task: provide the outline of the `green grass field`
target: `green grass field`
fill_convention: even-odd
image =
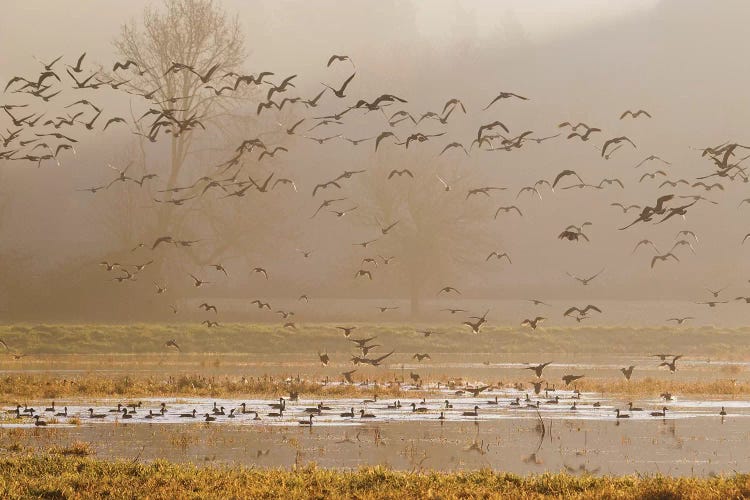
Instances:
[[[664,352],[678,352],[688,355],[734,359],[750,358],[750,327],[723,329],[709,327],[693,328],[657,327],[645,328],[592,326],[544,328],[534,331],[511,327],[487,327],[477,335],[455,325],[361,324],[352,336],[364,337],[378,336],[378,343],[398,352],[463,353],[559,353],[622,354]],[[199,324],[181,324],[140,324],[118,325],[97,324],[9,325],[0,326],[0,336],[13,351],[30,355],[49,354],[71,354],[146,353],[165,352],[164,341],[175,338],[185,353],[310,353],[318,349],[333,352],[348,352],[351,346],[333,324],[300,324],[298,330],[283,329],[280,324],[228,324],[209,329]],[[429,328],[442,333],[426,338],[415,330]]]
[[[326,470],[310,466],[294,470],[262,469],[234,467],[199,467],[159,461],[147,464],[130,461],[107,462],[87,457],[65,456],[58,452],[33,456],[21,454],[0,459],[0,497],[8,499],[37,498],[57,499],[80,498],[162,498],[166,499],[203,498],[344,498],[348,499],[483,498],[534,499],[538,498],[677,499],[721,499],[750,497],[750,475],[740,475],[702,479],[637,476],[609,477],[573,476],[566,474],[533,475],[525,477],[487,470],[451,473],[423,472],[397,472],[383,468],[368,468],[355,471]]]

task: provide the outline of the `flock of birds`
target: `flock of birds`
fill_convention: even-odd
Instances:
[[[254,75],[223,70],[220,62],[202,68],[174,60],[164,68],[146,67],[136,60],[117,61],[109,71],[89,65],[86,53],[66,65],[61,57],[42,63],[38,74],[10,78],[3,90],[15,100],[33,100],[0,106],[11,124],[0,137],[0,161],[37,165],[58,164],[67,155],[76,155],[84,135],[122,127],[152,143],[200,133],[211,123],[196,111],[199,99],[228,97],[249,88],[262,98],[254,112],[259,116],[291,107],[295,122],[277,125],[284,142],[268,143],[260,134],[244,139],[230,155],[198,178],[166,181],[156,172],[135,173],[132,162],[120,167],[109,165],[113,175],[100,184],[79,189],[94,195],[129,183],[155,190],[155,204],[186,207],[206,196],[230,200],[282,190],[290,197],[305,187],[272,171],[262,179],[249,176],[246,165],[270,165],[301,141],[318,144],[346,143],[355,148],[369,143],[374,151],[390,148],[418,148],[436,144],[435,154],[464,156],[520,150],[549,141],[567,141],[574,144],[598,142],[601,157],[607,161],[624,148],[637,149],[637,141],[625,135],[608,136],[602,128],[581,122],[564,121],[555,126],[555,133],[540,136],[529,130],[511,133],[511,127],[490,115],[506,101],[527,102],[530,98],[505,90],[488,99],[480,114],[483,122],[468,141],[446,136],[445,124],[458,113],[469,114],[463,101],[453,97],[433,111],[412,114],[406,99],[386,92],[370,100],[350,98],[350,86],[358,73],[353,61],[346,55],[332,55],[326,67],[348,65],[354,70],[338,83],[323,84],[313,97],[292,95],[298,75],[279,77],[267,70]],[[659,225],[685,219],[688,213],[719,202],[705,195],[721,194],[729,181],[749,182],[743,162],[750,156],[738,157],[750,146],[729,142],[700,149],[710,166],[707,175],[691,179],[672,177],[669,161],[651,153],[633,168],[656,163],[660,168],[640,175],[638,183],[659,182],[660,195],[649,205],[614,201],[611,206],[630,218],[617,230],[631,231],[648,224]],[[148,235],[133,243],[125,259],[99,262],[114,282],[124,285],[142,278],[163,254],[210,243],[203,239],[172,233]],[[366,175],[367,169],[353,169],[318,181],[308,189],[315,204],[308,217],[312,220],[325,213],[342,219],[360,207],[345,194],[351,179]],[[565,169],[518,190],[516,200],[525,195],[542,199],[546,190],[625,190],[625,181],[618,178],[587,179],[575,170]],[[667,249],[646,238],[636,242],[632,253],[647,249],[651,268],[679,261],[683,251],[695,253],[699,238],[693,230],[681,229]],[[128,94],[133,101],[144,105],[145,112],[132,119],[112,115],[96,102],[97,93],[105,90]],[[382,366],[395,351],[373,355],[381,345],[371,343],[376,337],[352,338],[353,326],[338,327],[360,353],[351,357],[353,365]],[[185,272],[185,288],[199,288],[230,278],[229,267],[218,261]],[[455,190],[455,181],[436,174],[427,178],[413,168],[393,168],[387,175],[388,183],[431,182],[445,193]],[[162,82],[177,75],[201,82],[195,95],[172,95],[165,87],[139,88],[148,77]],[[340,128],[360,116],[381,116],[383,131],[370,137],[345,137]],[[375,253],[363,256],[360,267],[352,273],[354,280],[372,280],[378,266],[390,266],[400,256]],[[352,249],[370,250],[409,223],[399,219],[379,222],[379,228],[365,241],[352,243]],[[489,309],[481,314],[456,307],[442,307],[440,311],[465,315],[462,326],[477,335],[488,322]],[[590,221],[566,226],[557,237],[564,242],[587,243]],[[273,307],[269,301],[258,298],[249,303],[280,316],[286,329],[298,329],[294,311]],[[580,322],[604,311],[594,303],[568,307],[561,316]],[[478,186],[466,190],[465,200],[482,199],[487,203],[508,187]],[[219,306],[205,301],[198,307],[209,316],[202,323],[209,328],[219,327]],[[494,217],[525,217],[521,204],[504,204],[496,208]],[[636,122],[654,118],[646,109],[622,111],[619,119]],[[272,272],[262,265],[243,271],[264,281],[273,280]],[[153,281],[153,294],[172,298],[168,286],[157,277]],[[586,287],[606,270],[587,275],[566,274]],[[537,329],[549,316],[538,315],[521,322],[523,328]],[[459,297],[463,292],[449,284],[436,292],[437,297]],[[679,355],[661,355],[662,365],[674,373]],[[712,307],[729,302],[718,298],[722,290],[711,291],[711,299],[700,303]],[[485,259],[512,262],[508,252],[493,250]],[[298,117],[325,104],[336,111]],[[164,347],[181,351],[177,338],[166,339]],[[301,259],[310,259],[316,250],[297,249]],[[400,307],[392,304],[377,307],[383,315]],[[539,378],[547,363],[529,367]],[[566,385],[584,376],[571,374],[562,377]],[[56,115],[45,108],[58,103],[64,111]],[[323,366],[331,362],[328,353],[317,353]],[[668,319],[680,325],[693,318],[687,316]],[[415,353],[411,359],[430,360],[429,353]],[[529,299],[537,307],[551,307],[540,299]],[[351,384],[355,369],[341,374]],[[621,369],[628,381],[635,366]],[[308,294],[299,294],[299,302],[310,302]],[[117,413],[128,419],[129,412],[119,407]],[[425,338],[441,333],[424,329]],[[171,312],[179,314],[177,303],[170,303]],[[750,297],[740,296],[734,300],[750,303]]]
[[[490,416],[494,412],[512,410],[534,410],[541,417],[540,410],[551,409],[569,411],[614,412],[614,419],[627,419],[634,413],[657,417],[666,418],[670,408],[663,406],[650,410],[635,406],[632,401],[628,402],[628,413],[608,403],[582,398],[582,393],[576,389],[557,389],[554,385],[541,388],[541,381],[533,382],[535,397],[527,392],[520,396],[523,387],[513,388],[514,393],[506,392],[501,393],[505,400],[501,400],[498,395],[481,401],[481,393],[498,389],[491,386],[466,387],[458,388],[452,384],[442,386],[438,383],[433,389],[446,395],[450,393],[451,399],[423,399],[409,402],[398,399],[388,400],[379,399],[377,393],[370,399],[337,401],[332,403],[313,403],[300,401],[298,392],[290,391],[288,398],[280,397],[276,402],[256,401],[252,404],[227,402],[227,407],[215,401],[210,409],[189,409],[185,404],[175,405],[170,409],[164,401],[156,408],[145,410],[142,402],[123,404],[118,402],[116,407],[105,409],[86,408],[70,409],[65,405],[62,410],[53,402],[42,411],[26,405],[17,404],[15,408],[7,409],[6,413],[18,420],[33,419],[35,426],[47,426],[46,416],[55,417],[55,423],[61,422],[60,418],[71,419],[86,419],[102,421],[111,417],[125,420],[180,419],[200,419],[206,422],[228,419],[258,421],[270,418],[277,422],[290,423],[289,416],[301,426],[313,426],[313,417],[319,417],[325,421],[382,419],[389,420],[402,418],[406,415],[432,415],[439,421],[452,420],[457,418]],[[549,362],[535,367],[528,367],[540,377],[542,371]],[[567,385],[583,376],[564,376]],[[671,393],[665,393],[660,396],[667,401],[673,400]],[[419,390],[417,385],[399,386],[408,390]],[[722,405],[719,415],[723,418],[728,414]],[[630,374],[623,369],[628,379]]]

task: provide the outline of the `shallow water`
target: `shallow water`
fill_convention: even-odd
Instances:
[[[400,409],[387,408],[394,399],[365,403],[360,399],[342,399],[322,402],[331,408],[314,417],[312,427],[301,426],[297,421],[309,419],[303,409],[317,406],[318,400],[289,401],[283,417],[269,417],[271,400],[246,400],[246,409],[259,411],[261,420],[253,420],[254,414],[239,414],[235,419],[217,414],[215,422],[205,423],[202,418],[182,418],[178,415],[196,409],[198,414],[212,413],[214,403],[228,412],[243,401],[192,399],[144,399],[131,420],[122,420],[117,413],[110,413],[117,401],[103,400],[93,406],[95,413],[106,413],[105,419],[88,419],[89,402],[66,401],[69,415],[79,417],[80,425],[66,425],[66,418],[58,418],[59,423],[37,428],[28,417],[9,421],[7,412],[0,426],[1,446],[13,443],[34,447],[69,444],[78,440],[91,442],[99,458],[151,459],[160,458],[183,462],[240,464],[273,467],[315,462],[324,467],[350,468],[365,465],[387,465],[396,469],[431,468],[441,470],[470,469],[486,467],[518,473],[556,471],[570,467],[576,473],[584,469],[599,474],[652,473],[709,475],[714,473],[750,470],[750,401],[737,401],[678,399],[667,402],[656,398],[634,402],[646,411],[627,412],[627,403],[584,393],[576,400],[572,391],[557,391],[532,397],[533,404],[540,400],[539,409],[524,408],[525,393],[506,389],[483,393],[477,398],[456,395],[447,389],[442,396],[430,398],[420,405],[420,398],[404,399]],[[167,407],[166,415],[149,420],[144,418],[150,408],[155,414],[163,401]],[[649,412],[668,406],[666,417],[652,417]],[[412,412],[411,403],[428,408],[426,413]],[[613,408],[623,409],[629,418],[617,419]],[[461,415],[479,405],[478,417]],[[360,409],[375,415],[373,419],[359,418]],[[353,407],[356,418],[338,416]],[[517,396],[522,400],[520,409],[509,405]],[[719,416],[720,406],[725,406],[728,416]],[[546,403],[556,395],[560,398],[557,404]],[[445,398],[454,406],[450,410],[444,407]],[[499,404],[486,404],[497,396]],[[446,420],[437,420],[442,410]],[[574,401],[578,410],[570,410]],[[545,429],[542,435],[540,417]]]

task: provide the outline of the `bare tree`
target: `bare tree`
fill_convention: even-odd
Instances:
[[[374,228],[373,235],[380,235],[376,250],[384,256],[396,255],[400,272],[396,273],[408,288],[412,315],[420,314],[422,300],[428,291],[436,290],[450,282],[461,283],[462,272],[477,264],[477,252],[487,240],[486,226],[492,215],[490,205],[467,199],[467,191],[482,182],[478,174],[461,169],[457,165],[444,163],[420,153],[408,156],[402,154],[396,155],[381,154],[359,185],[361,206],[357,219],[362,225]],[[413,178],[409,174],[391,175],[392,170],[408,169]],[[395,223],[399,223],[382,236],[382,230]],[[449,191],[440,179],[448,183]]]
[[[160,111],[173,114],[177,121],[184,121],[196,116],[204,123],[222,118],[230,105],[237,107],[238,94],[218,95],[209,89],[199,76],[188,70],[169,70],[176,63],[192,67],[200,74],[205,74],[216,65],[214,75],[224,75],[239,68],[245,57],[244,43],[238,19],[231,19],[212,0],[164,0],[164,11],[147,7],[144,11],[142,27],[132,23],[123,26],[121,36],[113,42],[121,58],[138,63],[138,67],[133,69],[134,75],[127,84],[130,92],[143,95],[155,91],[152,101],[156,103]],[[170,134],[170,164],[164,180],[168,190],[176,186],[194,145],[195,132],[191,129]],[[175,206],[164,204],[158,211],[154,234],[173,229]]]

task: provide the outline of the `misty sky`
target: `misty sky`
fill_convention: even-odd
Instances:
[[[621,233],[615,229],[633,219],[608,206],[610,202],[651,203],[659,193],[656,182],[637,182],[642,174],[658,166],[632,167],[650,153],[671,160],[669,179],[710,174],[712,165],[692,149],[729,141],[744,142],[750,113],[750,75],[743,63],[743,22],[750,10],[745,2],[725,2],[709,24],[704,17],[709,1],[643,0],[616,3],[595,1],[482,1],[469,4],[456,1],[412,2],[389,0],[369,9],[339,2],[246,2],[228,0],[220,3],[230,13],[236,12],[246,34],[248,73],[269,69],[280,75],[299,73],[299,91],[312,95],[322,82],[341,80],[348,71],[326,72],[325,62],[332,53],[347,53],[356,61],[358,77],[351,90],[352,99],[391,91],[406,98],[414,115],[438,108],[450,97],[459,97],[476,113],[501,89],[530,96],[524,104],[509,102],[480,117],[458,117],[448,126],[451,133],[468,143],[478,124],[498,118],[513,124],[514,131],[533,130],[537,136],[555,134],[560,121],[586,121],[603,128],[605,136],[629,135],[639,145],[637,150],[626,149],[605,162],[592,143],[553,142],[507,154],[473,156],[465,163],[488,183],[509,186],[508,193],[493,197],[491,205],[522,203],[525,217],[503,219],[490,229],[495,247],[514,255],[514,264],[495,274],[466,278],[466,288],[476,294],[577,296],[620,298],[700,298],[704,286],[732,286],[737,293],[746,293],[749,247],[739,245],[750,228],[745,210],[736,207],[747,194],[747,184],[733,182],[724,193],[701,193],[722,202],[718,206],[702,206],[683,221]],[[77,158],[56,169],[21,168],[10,162],[1,163],[3,189],[12,193],[12,206],[6,217],[2,246],[35,255],[34,268],[42,272],[69,259],[85,256],[93,261],[115,250],[95,215],[104,206],[74,190],[102,181],[102,169],[130,140],[127,134],[106,134],[95,144],[81,147]],[[34,57],[49,61],[62,54],[70,64],[82,52],[109,68],[115,58],[111,42],[124,22],[139,18],[147,1],[124,2],[106,0],[95,2],[13,1],[0,20],[0,46],[13,48],[0,55],[0,81],[40,68]],[[305,145],[280,162],[280,172],[297,176],[305,189],[347,168],[379,161],[371,152],[325,149]],[[592,182],[614,177],[627,179],[625,192],[610,188],[601,192],[561,191],[540,201],[529,198],[515,199],[516,190],[541,178],[550,179],[563,168],[572,168]],[[648,254],[630,255],[636,241],[648,237],[669,249],[678,229],[693,229],[701,236],[696,255],[686,253],[681,264],[650,270]],[[340,265],[341,256],[333,257],[333,238],[314,239],[323,231],[296,226],[283,236],[293,245],[308,243],[331,250],[328,265]],[[587,220],[594,222],[591,245],[562,244],[555,237],[564,227]],[[565,276],[566,271],[585,276],[603,268],[607,270],[596,283],[585,289]],[[650,110],[653,120],[620,121],[619,114],[627,108]],[[355,238],[364,233],[357,228],[330,224],[332,235]],[[310,198],[300,199],[294,207],[311,212]],[[128,102],[111,100],[111,110],[123,111]],[[151,159],[160,162],[164,152],[154,148]],[[353,133],[378,133],[378,127],[372,126]]]

